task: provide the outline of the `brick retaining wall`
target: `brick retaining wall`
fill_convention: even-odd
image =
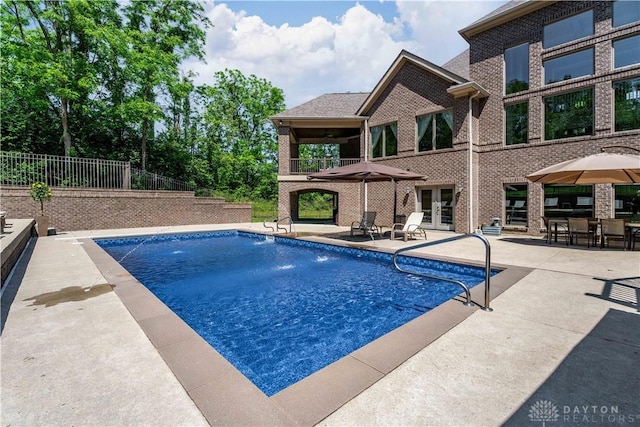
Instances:
[[[52,188],[53,197],[50,202],[45,203],[45,213],[50,219],[50,226],[55,227],[57,231],[84,230],[204,224],[239,223],[251,221],[251,205],[247,203],[227,203],[221,198],[196,198],[192,192],[162,191],[109,190],[89,189]],[[0,210],[7,211],[8,218],[36,218],[39,214],[39,207],[30,197],[28,187],[0,187],[1,196],[0,203]]]

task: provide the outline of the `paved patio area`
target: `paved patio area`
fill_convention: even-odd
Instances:
[[[530,268],[534,270],[492,301],[493,312],[475,311],[469,317],[319,423],[325,426],[366,425],[538,425],[544,421],[559,425],[625,425],[640,422],[640,252],[547,245],[542,237],[508,235],[491,238],[492,262]],[[142,425],[208,425],[200,410],[86,252],[81,238],[237,228],[265,230],[260,223],[216,226],[201,226],[73,232],[38,239],[31,243],[2,295],[3,327],[2,336],[1,425]],[[418,250],[423,254],[482,262],[484,258],[483,246],[474,238]],[[348,229],[333,226],[296,225],[296,232],[332,233]],[[401,241],[382,240],[358,243],[392,250],[407,244]],[[453,233],[430,231],[429,241],[450,237]],[[270,425],[267,417],[255,425]]]

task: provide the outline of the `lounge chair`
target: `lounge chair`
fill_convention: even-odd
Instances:
[[[361,231],[365,234],[370,236],[373,240],[373,235],[375,234],[379,235],[380,231],[378,227],[375,223],[377,212],[373,211],[364,211],[361,221],[354,221],[351,226],[350,235],[353,236],[355,231]]]
[[[393,224],[391,232],[391,238],[392,240],[396,238],[396,235],[401,235],[406,242],[410,237],[415,239],[417,235],[422,235],[427,240],[426,232],[421,226],[422,221],[424,216],[424,212],[414,212],[409,215],[407,221],[403,224],[399,223]]]

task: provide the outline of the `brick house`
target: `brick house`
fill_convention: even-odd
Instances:
[[[639,185],[545,185],[529,182],[525,177],[539,169],[562,161],[606,151],[633,154],[640,150],[640,2],[571,1],[513,1],[460,31],[470,48],[440,67],[403,50],[370,93],[327,94],[272,117],[279,131],[279,213],[299,221],[298,200],[307,191],[333,195],[336,222],[344,226],[360,218],[367,197],[367,209],[378,211],[377,224],[390,226],[394,221],[393,212],[404,215],[419,210],[425,211],[424,227],[469,232],[498,217],[505,228],[536,234],[544,227],[541,216],[631,217],[638,214]],[[307,181],[308,173],[366,160],[386,164],[425,175],[425,181],[367,183],[327,181]],[[300,158],[302,144],[332,144],[334,155],[329,158]]]

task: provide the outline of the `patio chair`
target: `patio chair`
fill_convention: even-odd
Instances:
[[[627,234],[625,228],[625,223],[624,219],[601,219],[601,247],[609,246],[609,240],[619,240],[623,242],[623,246],[626,251],[627,244]]]
[[[587,247],[589,248],[594,235],[593,228],[590,226],[588,218],[575,218],[572,217],[568,218],[569,238],[569,243],[573,245],[573,239],[575,238],[576,246],[578,243],[578,237],[583,236],[587,238]]]
[[[555,223],[550,225],[549,217],[542,216],[543,221],[546,229],[546,239],[547,243],[551,243],[551,242],[554,237],[556,242],[559,235],[565,236],[565,241],[568,236],[568,229],[567,224],[559,223]]]
[[[364,211],[361,221],[353,221],[351,227],[350,234],[352,237],[355,231],[362,231],[363,233],[369,235],[372,239],[374,234],[380,234],[378,226],[375,223],[375,219],[378,212],[372,211]]]
[[[407,220],[404,224],[398,223],[393,224],[391,232],[391,240],[395,239],[397,235],[401,235],[404,241],[407,241],[409,237],[414,238],[418,235],[422,235],[427,240],[426,232],[421,226],[422,221],[424,216],[424,212],[414,212],[409,215]]]

